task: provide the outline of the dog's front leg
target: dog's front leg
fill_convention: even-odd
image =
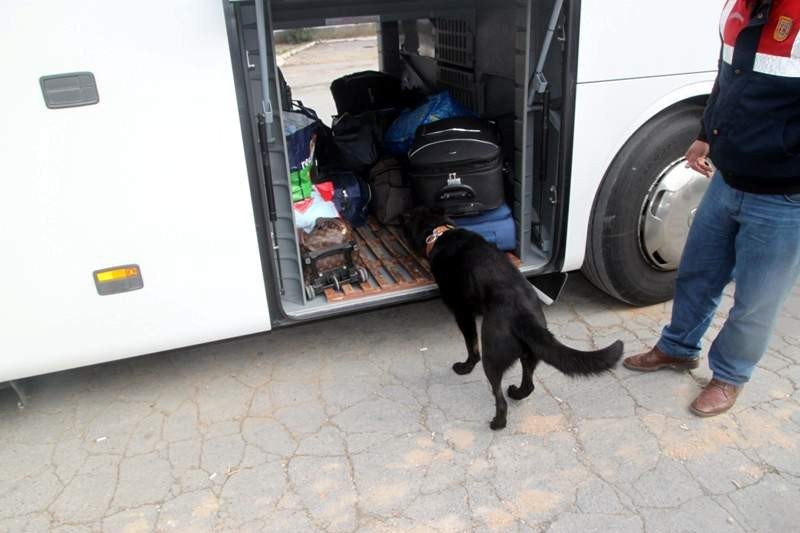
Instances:
[[[468,355],[466,362],[458,362],[454,364],[452,368],[457,374],[462,375],[469,374],[480,360],[480,352],[478,344],[478,339],[474,315],[467,312],[456,312],[455,315],[457,323],[464,337]]]

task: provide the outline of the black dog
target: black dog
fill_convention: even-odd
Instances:
[[[483,367],[496,401],[496,414],[489,427],[496,430],[506,426],[507,404],[500,386],[504,372],[518,359],[522,361],[523,374],[520,386],[510,385],[507,393],[514,400],[524,399],[534,390],[532,375],[540,359],[568,375],[588,375],[600,373],[614,366],[623,353],[623,342],[617,341],[605,349],[585,352],[564,346],[546,329],[546,320],[535,290],[506,256],[476,233],[462,229],[455,229],[452,220],[446,217],[443,210],[419,207],[403,215],[406,232],[417,252],[428,257],[433,275],[440,289],[443,301],[452,312],[465,339],[468,355],[467,361],[453,364],[453,370],[461,375],[469,373],[483,356]],[[475,318],[483,315],[481,338],[483,350],[479,349]]]

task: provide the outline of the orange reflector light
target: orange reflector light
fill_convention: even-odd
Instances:
[[[138,264],[125,264],[94,271],[93,276],[97,293],[102,296],[121,293],[141,289],[144,287],[140,268]]]
[[[102,283],[122,280],[131,278],[135,278],[139,276],[139,271],[137,267],[123,267],[109,270],[95,272],[95,275],[97,282]]]

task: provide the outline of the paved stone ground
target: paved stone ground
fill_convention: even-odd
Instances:
[[[292,89],[293,98],[302,100],[305,105],[317,111],[319,118],[327,124],[331,125],[331,117],[336,115],[336,107],[330,92],[330,84],[335,79],[354,72],[379,69],[377,38],[362,38],[352,40],[328,42],[324,41],[290,58],[281,68],[288,83]]]
[[[510,403],[508,428],[496,433],[487,428],[494,406],[480,368],[464,378],[453,373],[449,366],[465,354],[456,326],[439,299],[281,330],[265,335],[29,379],[34,400],[26,410],[17,410],[8,390],[0,394],[0,531],[195,531],[218,530],[271,531],[795,531],[800,530],[800,289],[795,289],[767,355],[732,413],[712,419],[697,419],[686,410],[709,372],[638,374],[620,368],[591,380],[569,380],[543,364],[537,371],[535,392],[526,400]],[[630,354],[652,343],[668,314],[669,304],[634,310],[612,301],[575,274],[562,300],[546,309],[551,326],[560,338],[577,347],[595,347],[621,336]],[[518,367],[507,373],[506,385],[519,379]],[[722,314],[714,323],[710,336],[720,326]]]

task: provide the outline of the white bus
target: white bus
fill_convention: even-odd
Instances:
[[[121,2],[102,0],[44,0],[36,2],[6,2],[0,10],[0,55],[3,72],[0,132],[0,351],[0,382],[112,360],[262,332],[281,326],[435,295],[434,284],[409,275],[402,261],[423,262],[411,256],[381,260],[364,249],[374,267],[368,285],[312,297],[306,293],[291,201],[273,35],[279,30],[335,24],[344,17],[377,21],[380,69],[451,93],[483,116],[495,118],[502,129],[513,176],[508,193],[516,222],[520,269],[547,294],[555,295],[567,272],[582,269],[599,288],[633,306],[669,300],[676,267],[692,214],[705,188],[705,180],[685,169],[680,158],[698,131],[701,113],[715,76],[719,43],[716,28],[722,2],[614,0],[257,0],[189,0]],[[395,234],[375,228],[374,238],[384,244]],[[259,136],[258,115],[263,115],[267,134]]]

